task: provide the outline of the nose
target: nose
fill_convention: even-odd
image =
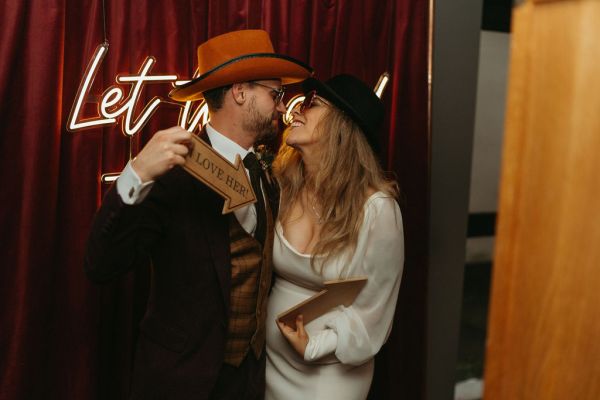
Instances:
[[[280,101],[276,106],[276,110],[282,114],[286,112],[286,108],[283,101]]]

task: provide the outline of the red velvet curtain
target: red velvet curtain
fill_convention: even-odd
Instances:
[[[120,171],[128,158],[128,144],[119,127],[99,128],[76,133],[67,132],[65,126],[81,77],[97,45],[103,41],[102,0],[6,0],[0,4],[0,227],[0,399],[125,399],[138,320],[144,310],[149,274],[145,268],[112,285],[97,287],[86,281],[81,264],[90,222],[105,189],[98,179],[102,173]],[[347,71],[374,85],[385,70],[393,75],[384,97],[388,116],[383,162],[396,173],[403,189],[407,261],[394,330],[387,345],[377,359],[372,398],[418,398],[423,396],[424,367],[426,235],[428,190],[427,67],[428,0],[337,1],[333,0],[164,0],[105,0],[107,37],[110,45],[88,101],[114,83],[117,73],[136,73],[147,55],[157,58],[151,74],[168,73],[190,78],[196,64],[196,46],[210,37],[235,29],[262,28],[270,33],[277,51],[311,63],[320,78]],[[141,146],[157,130],[177,124],[178,109],[161,106],[137,140]],[[143,105],[154,95],[166,96],[169,87],[164,84],[146,85],[138,105]]]

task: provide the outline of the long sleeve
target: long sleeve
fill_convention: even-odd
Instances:
[[[136,189],[137,195],[143,196],[135,201],[135,205],[128,205],[118,190],[119,182],[113,185],[105,195],[102,204],[95,217],[88,241],[84,264],[86,273],[91,280],[99,283],[110,281],[124,274],[130,270],[138,263],[149,258],[149,253],[155,241],[163,230],[168,218],[168,210],[175,206],[171,205],[177,196],[176,190],[178,186],[175,182],[179,173],[171,173],[151,185]],[[123,178],[127,178],[127,170],[125,170]]]
[[[401,212],[395,200],[382,196],[371,199],[365,211],[366,215],[360,234],[356,250],[347,273],[347,277],[363,275],[368,277],[368,282],[350,307],[341,307],[330,313],[331,318],[325,323],[325,329],[311,335],[305,354],[305,361],[313,361],[333,353],[343,364],[359,365],[371,359],[380,349],[387,339],[391,330],[402,274],[404,259],[404,242]]]
[[[141,203],[145,198],[154,184],[154,181],[150,181],[143,183],[131,165],[131,161],[129,161],[116,182],[117,191],[123,202],[129,205],[133,205]]]

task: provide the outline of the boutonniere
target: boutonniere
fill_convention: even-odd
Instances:
[[[263,144],[257,146],[255,150],[256,156],[263,171],[270,172],[271,168],[274,158],[274,154]]]

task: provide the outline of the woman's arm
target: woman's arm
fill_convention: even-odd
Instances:
[[[332,353],[344,364],[360,365],[373,357],[385,342],[391,330],[404,262],[404,243],[401,211],[393,198],[374,198],[368,206],[368,214],[361,234],[366,236],[357,245],[355,257],[363,258],[353,260],[349,276],[367,275],[369,280],[351,307],[340,307],[332,313],[326,324],[326,328],[312,335],[307,335],[302,324],[297,322],[298,330],[280,325],[283,334],[300,355],[307,361],[314,361]]]

